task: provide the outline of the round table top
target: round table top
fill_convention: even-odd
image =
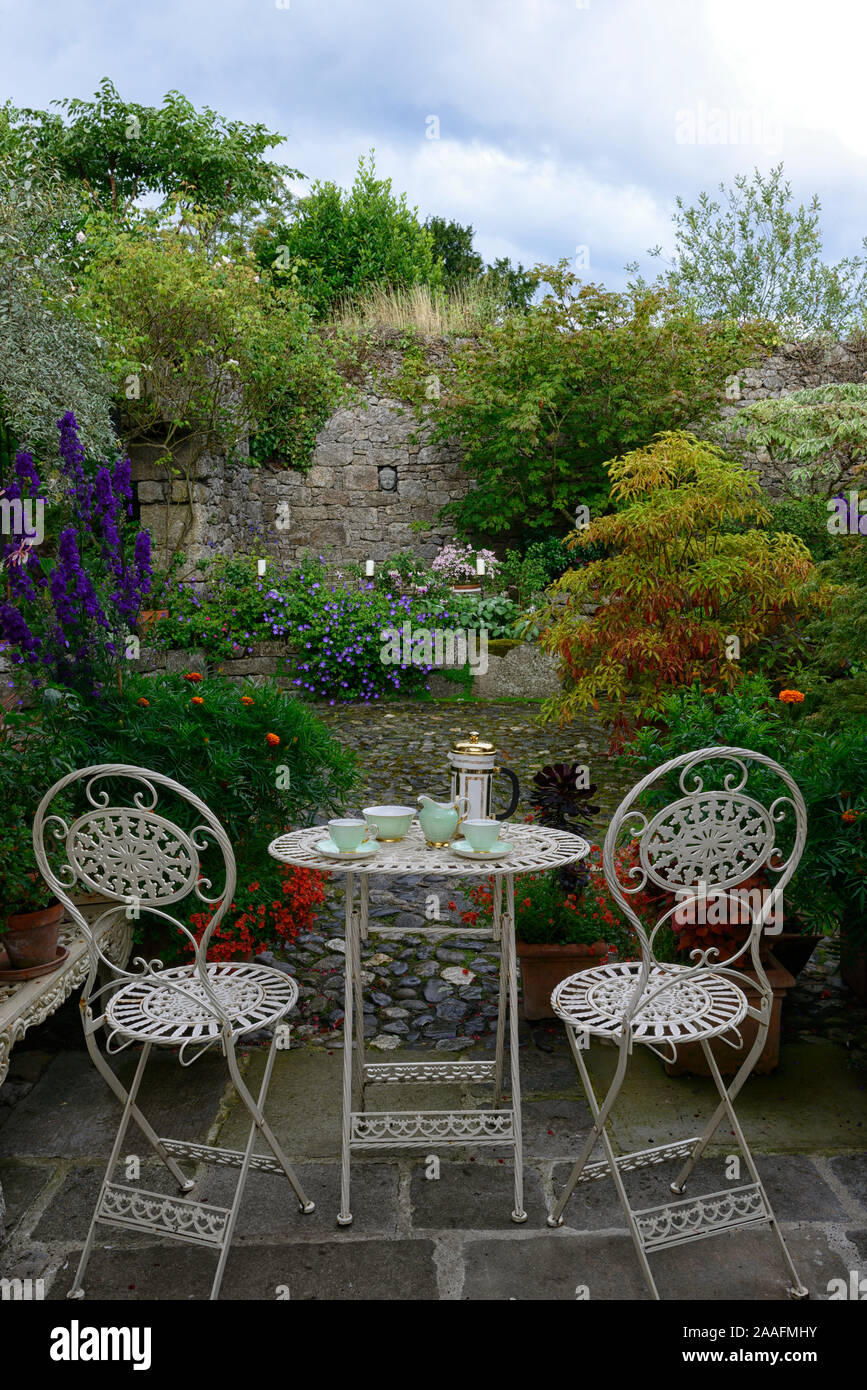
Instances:
[[[414,823],[401,841],[380,844],[378,854],[358,859],[336,859],[317,851],[316,844],[329,837],[326,825],[286,833],[272,841],[268,848],[271,856],[283,863],[325,871],[366,874],[414,874],[487,876],[540,871],[569,864],[585,857],[591,849],[587,841],[571,833],[536,825],[503,823],[503,838],[514,846],[512,852],[502,859],[478,861],[456,854],[450,846],[443,849],[429,849],[418,824]]]

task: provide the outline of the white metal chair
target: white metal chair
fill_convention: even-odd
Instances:
[[[85,1036],[92,1060],[124,1108],[70,1296],[83,1297],[82,1283],[98,1224],[128,1228],[189,1242],[220,1252],[210,1298],[218,1296],[249,1169],[285,1174],[305,1214],[314,1211],[263,1113],[275,1057],[278,1024],[297,1002],[297,983],[281,971],[251,964],[206,961],[210,938],[232,902],[236,881],[235,857],[225,831],[203,801],[167,777],[136,766],[105,764],[71,772],[55,784],[40,801],[33,827],[34,850],[42,876],[87,936],[91,968],[80,999]],[[158,1136],[135,1102],[153,1046],[177,1047],[181,1064],[188,1065],[217,1044],[225,1055],[232,1082],[251,1119],[249,1138],[243,1152]],[[94,933],[69,895],[79,886],[111,902],[93,927],[120,913],[136,919],[142,913],[181,932],[193,948],[191,963],[165,970],[160,960],[133,959],[132,969],[121,969],[102,953]],[[226,1208],[112,1181],[131,1120],[135,1123],[186,1195],[197,1185],[178,1167],[177,1158],[241,1169],[230,1208]],[[264,1027],[275,1028],[258,1097],[253,1098],[240,1073],[234,1048],[243,1035]],[[96,1034],[104,1026],[109,1055],[137,1043],[142,1052],[128,1092],[100,1050]],[[188,927],[164,910],[193,894],[211,915],[198,945]],[[194,828],[185,830],[157,812],[159,790],[193,811]],[[85,810],[73,820],[50,810],[57,797],[77,794]],[[273,1155],[253,1154],[257,1133],[261,1135]],[[219,874],[217,883],[206,876],[203,855],[209,872]]]
[[[774,997],[759,954],[762,933],[799,861],[806,838],[806,808],[798,787],[782,767],[763,755],[737,748],[711,747],[675,758],[646,776],[624,799],[611,821],[603,846],[603,869],[610,891],[632,926],[640,948],[640,961],[600,965],[563,980],[551,994],[552,1007],[563,1021],[593,1117],[592,1128],[547,1224],[563,1225],[563,1212],[577,1184],[612,1176],[651,1296],[660,1298],[647,1260],[650,1253],[738,1227],[770,1224],[791,1277],[790,1297],[807,1298],[808,1290],[801,1284],[735,1113],[734,1102],[763,1050]],[[668,1061],[676,1061],[678,1045],[699,1042],[721,1100],[700,1136],[616,1157],[607,1128],[635,1042],[647,1045]],[[670,1189],[678,1197],[724,1117],[729,1122],[751,1181],[722,1191],[639,1210],[631,1209],[621,1173],[675,1159],[686,1160]],[[733,891],[761,869],[774,878],[758,909],[751,899],[747,940],[722,960],[716,947],[691,951],[692,965],[658,961],[654,951],[659,933],[680,911],[689,921],[701,902],[713,901],[718,921],[729,905],[741,913],[744,900]],[[582,1052],[593,1036],[614,1040],[620,1051],[615,1074],[603,1102],[598,1104]],[[756,1037],[728,1088],[709,1044],[717,1036],[737,1048],[744,1046],[739,1026],[747,1017],[756,1021]],[[651,889],[678,895],[647,932],[630,899]],[[781,791],[767,807],[746,790],[752,774],[768,783],[778,777]],[[677,773],[681,796],[652,815],[652,793]],[[631,868],[618,867],[617,850],[637,840],[638,858]],[[758,1006],[749,1003],[743,987],[757,987],[743,972],[747,952],[758,982]],[[588,1163],[595,1145],[601,1141],[606,1158]],[[650,810],[637,805],[650,793]]]

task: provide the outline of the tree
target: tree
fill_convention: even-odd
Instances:
[[[417,375],[405,388],[420,417],[431,425],[434,441],[460,443],[463,467],[479,484],[444,510],[464,536],[513,532],[528,541],[571,528],[579,503],[595,509],[607,504],[606,460],[651,438],[656,432],[698,422],[718,412],[726,376],[749,358],[759,336],[730,322],[703,324],[663,287],[639,287],[619,295],[580,281],[564,260],[558,267],[538,267],[533,280],[551,287],[544,301],[524,314],[507,316],[455,353],[438,399],[427,400],[430,366],[420,357]]]
[[[293,221],[276,227],[258,241],[259,260],[279,278],[294,279],[319,318],[324,318],[336,301],[373,285],[407,287],[418,284],[438,285],[443,274],[433,255],[433,235],[418,222],[417,209],[408,208],[404,193],[398,199],[391,192],[391,180],[376,178],[373,150],[368,165],[360,158],[355,180],[348,194],[332,182],[314,184],[309,195],[300,200]]]
[[[678,196],[674,217],[676,254],[667,278],[670,286],[704,317],[731,316],[738,319],[768,319],[778,324],[787,336],[800,337],[819,332],[839,333],[861,324],[867,277],[867,261],[862,257],[849,258],[832,267],[823,262],[819,215],[822,207],[817,196],[793,210],[791,185],[784,179],[782,162],[764,176],[757,168],[752,177],[737,175],[731,188],[720,182],[721,203],[702,191],[696,206],[690,207]],[[649,254],[660,258],[662,251],[657,245]]]
[[[161,461],[187,501],[187,527],[193,516],[193,484],[199,460],[210,451],[248,459],[260,460],[274,456],[299,469],[308,462],[318,430],[344,391],[326,340],[311,330],[310,312],[290,286],[275,284],[247,261],[214,254],[209,238],[214,226],[202,216],[183,228],[164,228],[149,237],[118,229],[89,264],[81,295],[81,311],[104,338],[110,373],[122,413],[121,426],[126,443],[158,443]],[[167,490],[164,559],[180,546],[182,535],[169,536],[170,486]]]
[[[84,446],[96,457],[114,451],[117,443],[110,415],[111,391],[100,357],[96,335],[74,315],[75,277],[80,269],[82,247],[75,236],[84,237],[80,199],[55,171],[16,157],[2,138],[3,123],[0,119],[0,289],[0,446],[6,464],[19,446],[35,453],[54,452],[59,417],[69,408],[75,414]]]
[[[198,111],[178,90],[167,93],[160,108],[124,101],[108,77],[103,78],[92,102],[67,97],[56,102],[60,113],[5,105],[6,141],[45,163],[53,163],[64,178],[81,183],[115,218],[126,215],[136,200],[155,194],[163,196],[165,209],[173,208],[180,199],[185,206],[208,209],[225,220],[239,217],[246,221],[265,211],[285,211],[289,200],[284,179],[300,176],[298,171],[263,159],[265,152],[280,143],[283,137],[261,125],[228,120],[207,106]]]
[[[462,226],[459,222],[435,216],[427,218],[424,225],[431,235],[433,256],[442,266],[444,284],[448,289],[462,283],[476,281],[483,275],[485,268],[483,257],[473,250],[474,229],[471,225]]]
[[[697,682],[704,690],[735,686],[744,669],[740,658],[789,626],[796,614],[824,601],[822,593],[804,588],[814,568],[804,542],[784,533],[769,534],[756,528],[769,520],[755,473],[686,431],[665,431],[649,446],[628,452],[607,465],[618,510],[573,533],[566,544],[574,550],[601,545],[609,551],[605,557],[566,572],[553,588],[566,602],[553,602],[543,616],[543,646],[559,655],[566,680],[563,690],[548,703],[545,712],[566,722],[603,696],[616,703],[615,739],[659,712],[664,694]],[[599,605],[590,619],[581,611],[588,603]]]
[[[867,386],[853,383],[841,383],[796,391],[786,396],[753,402],[743,408],[726,425],[735,425],[738,442],[751,451],[765,450],[777,481],[785,493],[796,496],[815,495],[830,497],[856,472],[867,467]]]

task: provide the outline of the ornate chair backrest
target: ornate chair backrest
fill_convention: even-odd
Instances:
[[[797,784],[779,764],[762,754],[739,748],[712,746],[673,759],[648,774],[624,798],[610,822],[603,848],[603,868],[608,886],[636,934],[647,969],[657,962],[655,951],[662,927],[692,921],[703,912],[707,921],[744,923],[744,940],[727,954],[715,945],[689,952],[695,971],[734,973],[735,965],[749,949],[753,966],[764,980],[759,957],[760,938],[768,923],[781,921],[783,892],[798,864],[807,835],[806,805]],[[660,809],[653,809],[675,775],[680,795]],[[739,886],[760,873],[768,880],[766,888],[738,893]],[[643,921],[634,908],[638,895],[655,902]],[[637,840],[637,860],[629,865],[618,853]],[[759,798],[770,784],[773,790],[767,806]],[[675,902],[666,901],[665,894],[675,895]],[[648,931],[648,917],[656,919]]]
[[[91,998],[97,971],[101,965],[113,984],[158,970],[162,962],[137,959],[138,972],[124,970],[105,956],[95,933],[70,896],[77,890],[101,895],[110,904],[93,924],[97,928],[122,914],[133,923],[143,913],[181,932],[189,944],[198,979],[217,1016],[225,1022],[225,1014],[206,974],[207,953],[210,937],[233,901],[236,879],[235,858],[225,830],[203,801],[169,777],[137,766],[105,763],[70,772],[48,790],[38,806],[33,827],[34,854],[43,878],[84,933],[90,953],[90,973],[84,997]],[[210,917],[198,943],[190,927],[166,910],[190,896],[195,897]],[[194,827],[185,830],[157,811],[160,789],[193,810]],[[202,871],[202,854],[219,862],[219,880],[216,884]],[[50,809],[60,800],[63,806],[77,794],[80,805],[77,815]]]

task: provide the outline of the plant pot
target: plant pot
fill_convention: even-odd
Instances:
[[[49,964],[56,959],[59,929],[64,913],[63,904],[55,902],[46,908],[32,912],[9,915],[6,920],[6,930],[0,938],[13,969],[25,969]]]
[[[522,1001],[524,1017],[531,1020],[556,1017],[550,1003],[551,992],[562,980],[579,971],[599,965],[607,954],[608,946],[602,941],[589,945],[579,943],[537,944],[517,940],[516,949],[521,968]]]
[[[764,1046],[753,1070],[754,1074],[769,1074],[775,1070],[779,1062],[780,1030],[782,1003],[787,992],[795,983],[794,976],[782,966],[773,953],[769,952],[765,972],[773,992],[770,1022]],[[742,1022],[739,1029],[744,1045],[736,1050],[719,1038],[710,1039],[710,1049],[723,1076],[732,1076],[738,1071],[755,1040],[758,1026],[756,1021],[747,1016]],[[686,1074],[709,1076],[710,1070],[699,1042],[690,1042],[678,1047],[676,1063],[665,1062],[667,1075],[676,1076]],[[760,1000],[756,971],[743,966],[742,973],[756,982],[756,988],[745,988],[749,1005],[758,1007]]]
[[[471,596],[481,594],[482,590],[481,584],[477,582],[469,582],[465,583],[450,584],[450,592],[456,595]]]
[[[863,932],[848,934],[844,921],[840,943],[841,948],[840,961],[841,976],[845,984],[863,1001],[867,1002],[867,945],[864,940]]]

